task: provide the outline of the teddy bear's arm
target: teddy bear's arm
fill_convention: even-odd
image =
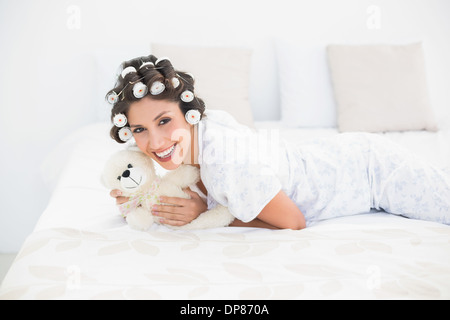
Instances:
[[[175,227],[175,229],[191,230],[212,228],[223,227],[227,226],[232,223],[235,218],[231,214],[225,206],[218,205],[214,208],[210,209],[203,213],[198,216],[198,217],[188,224],[180,227]]]

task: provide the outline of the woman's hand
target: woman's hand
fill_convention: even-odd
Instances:
[[[129,197],[126,197],[122,196],[122,192],[120,190],[116,189],[115,189],[110,192],[110,196],[116,199],[116,205],[119,205],[125,203],[129,201]]]
[[[199,195],[187,188],[183,190],[192,198],[190,199],[172,197],[160,197],[160,202],[165,204],[153,206],[152,214],[160,219],[160,223],[175,226],[182,226],[187,224],[196,219],[199,215],[207,210],[207,205]]]

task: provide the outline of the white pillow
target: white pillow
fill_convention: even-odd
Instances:
[[[184,46],[160,44],[152,44],[152,53],[157,57],[168,57],[177,70],[188,72],[193,74],[195,78],[195,88],[196,94],[205,101],[207,108],[224,110],[228,112],[240,123],[248,126],[253,127],[253,117],[249,100],[249,82],[250,74],[251,50],[243,48],[205,47]]]
[[[292,43],[285,40],[278,40],[276,44],[279,76],[281,111],[281,117],[284,124],[290,127],[336,127],[336,108],[327,64],[326,45],[310,45],[306,46],[299,43]]]
[[[339,45],[331,45],[327,48],[332,81],[338,109],[338,126],[340,131],[365,131],[374,132],[387,131],[424,130],[436,131],[437,127],[430,104],[427,87],[424,59],[421,43],[405,45],[363,45],[359,46]]]

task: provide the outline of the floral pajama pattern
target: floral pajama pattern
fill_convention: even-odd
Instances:
[[[245,222],[255,219],[268,202],[282,189],[296,204],[304,215],[308,226],[316,221],[369,212],[373,209],[381,210],[410,218],[427,220],[450,224],[450,172],[436,168],[421,160],[410,152],[382,136],[368,133],[343,133],[330,138],[317,139],[293,143],[278,141],[275,145],[269,141],[257,141],[263,145],[273,146],[264,154],[277,155],[276,161],[252,161],[257,153],[242,147],[238,153],[235,148],[247,140],[256,141],[251,130],[239,124],[229,115],[222,111],[208,110],[207,117],[199,123],[199,145],[201,164],[201,177],[208,191],[208,208],[214,207],[218,203],[227,207],[234,216]],[[254,147],[255,143],[244,143],[245,146]]]
[[[338,135],[334,138],[317,140],[303,146],[289,148],[291,159],[297,158],[301,161],[290,161],[291,167],[297,178],[298,185],[290,195],[305,215],[308,222],[367,212],[372,208],[416,219],[428,220],[450,224],[450,176],[445,172],[426,163],[405,149],[383,137],[374,134],[358,133],[346,133]]]

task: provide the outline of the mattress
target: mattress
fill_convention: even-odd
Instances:
[[[306,229],[298,231],[231,227],[192,231],[174,231],[163,226],[154,225],[147,233],[129,229],[100,180],[100,173],[108,156],[123,147],[108,138],[109,124],[97,123],[78,130],[54,149],[43,166],[43,172],[54,189],[48,205],[33,231],[26,240],[0,287],[0,299],[317,299],[450,299],[450,227],[436,223],[408,219],[380,212],[374,212],[319,222]],[[387,136],[439,166],[450,165],[449,131],[441,131],[436,133],[422,132],[392,133]],[[277,122],[257,123],[258,130],[276,130],[283,138],[293,141],[330,136],[337,133],[335,129],[285,129]]]

